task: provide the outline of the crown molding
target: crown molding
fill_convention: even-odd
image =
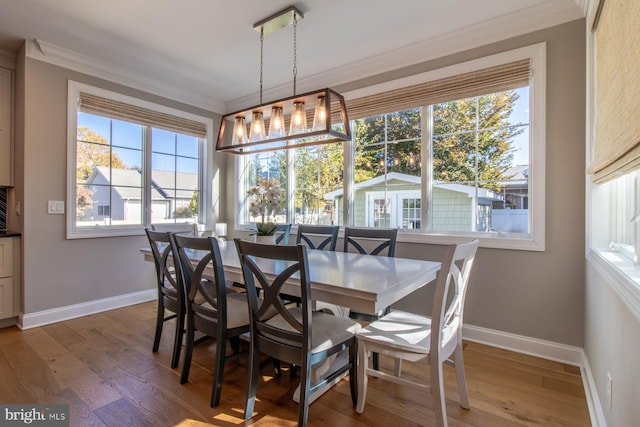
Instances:
[[[0,67],[6,68],[14,70],[15,69],[16,53],[12,51],[6,49],[0,48]]]
[[[386,52],[330,70],[303,78],[297,78],[298,93],[306,92],[318,87],[336,87],[370,77],[479,47],[547,28],[582,18],[586,14],[577,14],[573,8],[560,13],[553,9],[552,4],[548,3],[541,8],[521,10],[435,37],[414,43],[401,48]],[[226,112],[239,110],[255,102],[258,94],[255,93],[227,102]],[[291,85],[287,84],[263,91],[263,97],[268,100],[291,96]],[[575,0],[579,5],[589,0]]]
[[[78,53],[74,51],[37,39],[26,41],[26,57],[34,59],[120,84],[156,95],[214,112],[223,112],[225,103],[213,100],[200,94],[177,90],[174,86],[161,81],[152,79],[147,75],[142,76],[137,74],[129,73],[110,64]]]

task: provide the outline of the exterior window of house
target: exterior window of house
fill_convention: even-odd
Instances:
[[[69,164],[73,165],[68,174],[69,192],[75,196],[68,199],[68,238],[140,234],[152,223],[191,222],[204,222],[202,196],[203,170],[207,123],[207,119],[78,83],[69,82]]]
[[[402,229],[420,229],[421,223],[421,198],[402,198]]]
[[[293,223],[334,224],[359,227],[398,228],[407,233],[404,238],[413,241],[451,242],[451,236],[481,237],[485,247],[544,250],[544,99],[545,47],[540,44],[425,74],[422,81],[414,76],[366,90],[364,96],[346,100],[351,119],[352,142],[303,147],[288,152],[242,156],[238,162],[240,174],[251,176],[274,174],[287,189],[287,204],[280,219]],[[253,179],[243,180],[245,187],[240,190],[240,225],[250,220],[242,201]],[[265,160],[270,156],[278,156],[278,161]]]

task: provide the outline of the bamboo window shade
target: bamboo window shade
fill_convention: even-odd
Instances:
[[[599,9],[593,28],[595,35],[595,121],[593,152],[593,159],[586,172],[593,175],[594,182],[601,183],[617,177],[621,174],[640,168],[640,78],[638,74],[640,67],[640,0],[600,0]]]
[[[434,104],[519,88],[529,84],[531,73],[531,62],[528,58],[506,64],[422,83],[371,95],[346,101],[349,119],[357,119]]]
[[[206,125],[204,123],[173,115],[121,102],[82,92],[80,95],[80,111],[109,117],[115,119],[132,122],[179,133],[194,136],[200,138],[205,138],[207,133]]]

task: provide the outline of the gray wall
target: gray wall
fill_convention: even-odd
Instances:
[[[144,261],[138,249],[149,245],[145,236],[65,240],[65,215],[47,215],[47,200],[66,200],[67,140],[67,81],[71,79],[212,118],[216,128],[220,119],[219,115],[175,102],[25,57],[24,47],[18,57],[17,72],[16,153],[16,200],[22,203],[22,214],[17,221],[22,232],[23,286],[23,313],[29,314],[154,288],[153,265]],[[217,201],[217,187],[212,199]]]
[[[467,298],[465,323],[487,328],[579,347],[583,346],[584,298],[584,249],[585,229],[584,214],[585,192],[584,180],[585,136],[585,20],[572,22],[392,72],[336,87],[339,92],[343,92],[541,42],[547,42],[546,138],[546,252],[538,252],[480,249]],[[408,243],[399,243],[396,256],[427,259],[439,258],[440,248]],[[427,313],[430,309],[429,289],[424,289],[399,305],[404,308]],[[228,208],[223,212],[228,221],[232,223],[234,198],[229,192],[225,197]],[[233,179],[233,162],[229,162],[227,180]]]

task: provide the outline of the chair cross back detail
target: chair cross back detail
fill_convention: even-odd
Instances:
[[[290,235],[291,225],[292,224],[277,224],[276,229],[276,244],[288,245]]]
[[[302,345],[303,324],[293,317],[286,308],[287,302],[280,297],[282,285],[293,275],[299,272],[301,283],[305,283],[308,272],[306,261],[303,266],[298,262],[300,255],[306,259],[306,250],[301,254],[300,250],[304,246],[280,246],[275,253],[273,248],[265,246],[247,248],[241,241],[235,243],[238,245],[244,277],[251,282],[247,289],[250,309],[258,322],[255,327],[261,332],[266,332],[280,338],[298,342]],[[289,261],[293,263],[288,266],[273,280],[269,280],[257,264],[253,256],[268,259],[276,259],[280,261]],[[284,333],[281,328],[273,328],[262,322],[272,317],[275,311],[280,314],[297,333]],[[301,291],[303,303],[309,300],[306,296],[310,290],[303,286]],[[255,278],[263,292],[263,297],[259,300],[256,291]],[[303,313],[306,309],[309,319],[312,311],[310,303],[307,307],[303,304]]]
[[[213,308],[213,310],[201,307],[202,313],[216,319],[221,322],[226,326],[226,321],[225,317],[218,319],[218,312],[225,309],[226,300],[224,296],[226,292],[226,286],[204,286],[212,283],[203,278],[205,269],[213,260],[214,277],[216,284],[224,283],[225,279],[221,256],[219,250],[214,250],[212,246],[217,245],[216,239],[206,238],[199,238],[187,237],[174,234],[173,238],[177,244],[176,250],[180,259],[181,271],[185,285],[185,292],[189,301],[193,300],[199,291]],[[198,250],[208,252],[198,262],[196,266],[193,265],[186,250]]]
[[[355,228],[346,227],[344,233],[344,252],[348,252],[351,247],[362,254],[379,255],[387,248],[386,256],[394,258],[398,229]],[[368,250],[361,245],[365,240],[369,240],[375,243],[380,242],[377,246]]]
[[[338,234],[339,230],[339,226],[306,225],[302,224],[298,226],[296,244],[304,244],[312,249],[335,251],[336,247]],[[311,236],[329,236],[318,243],[315,243]]]

